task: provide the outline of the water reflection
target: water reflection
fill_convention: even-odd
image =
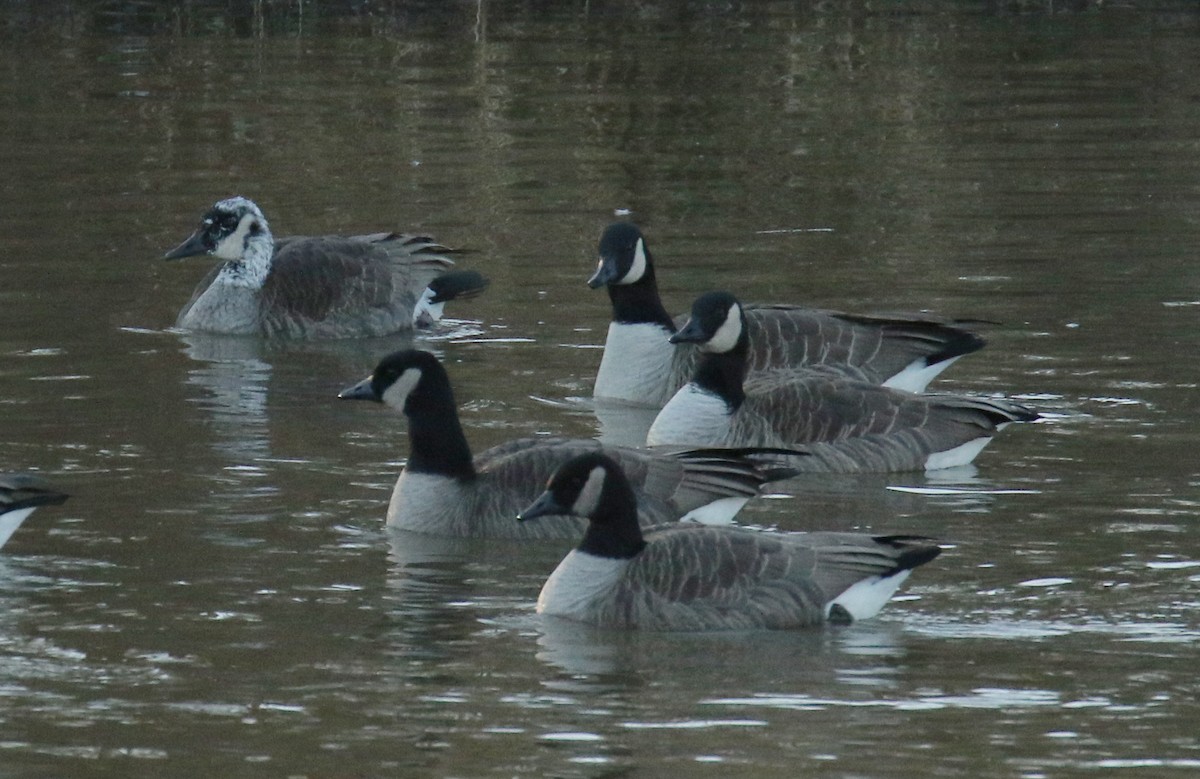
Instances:
[[[181,335],[187,356],[199,364],[188,372],[187,384],[205,390],[201,405],[209,416],[217,439],[213,444],[216,451],[248,476],[254,473],[252,464],[271,457],[268,424],[267,386],[271,377],[272,365],[265,359],[263,342],[259,339],[197,334]]]

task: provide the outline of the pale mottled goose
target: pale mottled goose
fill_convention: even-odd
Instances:
[[[684,517],[709,522],[729,521],[766,481],[793,476],[795,472],[767,464],[759,465],[739,452],[694,450],[659,453],[637,449],[604,446],[590,439],[544,438],[517,439],[484,451],[473,459],[463,431],[446,371],[433,354],[408,348],[385,357],[368,378],[341,392],[339,398],[376,400],[404,413],[408,420],[409,458],[393,490],[387,514],[388,526],[439,535],[532,538],[574,538],[583,528],[583,520],[533,525],[515,524],[511,518],[537,494],[560,463],[588,451],[605,451],[625,467],[636,485],[643,521],[648,524],[668,522]]]
[[[1014,421],[1030,421],[1038,417],[1035,411],[1012,401],[949,395],[920,395],[850,379],[834,371],[816,369],[764,372],[747,377],[748,331],[745,313],[734,297],[726,292],[710,292],[695,300],[690,321],[671,340],[699,343],[703,356],[692,379],[664,406],[651,426],[647,439],[650,445],[733,446],[804,446],[811,456],[795,460],[798,470],[841,472],[928,470],[964,465],[972,461],[999,429]]]
[[[223,262],[205,277],[179,315],[175,326],[189,330],[226,334],[322,339],[380,336],[406,330],[440,316],[440,304],[454,297],[466,297],[480,292],[488,283],[480,274],[469,271],[447,272],[454,262],[443,255],[450,250],[423,236],[389,233],[354,236],[296,236],[274,239],[263,213],[254,202],[241,196],[218,201],[204,216],[198,229],[164,258],[175,259],[204,254],[216,256]],[[449,276],[431,288],[438,277]]]
[[[637,521],[636,498],[619,465],[602,453],[594,452],[573,459],[557,470],[544,493],[517,518],[524,521],[543,516],[568,514],[590,518],[580,545],[565,557],[544,584],[537,602],[537,612],[605,627],[663,630],[789,629],[835,622],[843,623],[871,617],[882,608],[913,569],[934,559],[941,551],[932,540],[918,537],[825,532],[782,534],[729,527],[677,524],[649,529],[644,535]]]
[[[52,487],[39,477],[23,473],[0,473],[0,548],[2,548],[11,536],[37,507],[44,505],[56,505],[67,501],[68,495]]]
[[[752,305],[747,305],[750,371],[782,367],[831,366],[848,376],[872,383],[919,392],[959,357],[982,348],[985,340],[950,321],[920,314],[862,315],[784,305]],[[689,346],[674,347],[667,341],[680,324],[667,313],[658,294],[654,264],[642,233],[633,223],[619,222],[608,226],[599,239],[599,267],[587,283],[593,288],[606,286],[612,303],[612,317],[593,394],[597,398],[661,407],[694,373],[698,352]]]

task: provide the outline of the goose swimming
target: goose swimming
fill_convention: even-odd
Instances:
[[[1038,413],[1009,400],[948,395],[920,395],[849,378],[837,371],[823,368],[769,371],[747,376],[749,344],[747,317],[739,302],[728,292],[710,292],[696,299],[690,320],[671,341],[698,343],[703,354],[692,379],[671,398],[653,421],[646,440],[649,445],[804,447],[810,456],[795,461],[801,471],[868,472],[941,469],[967,464],[1010,422],[1035,420]]]
[[[773,368],[825,366],[866,382],[919,392],[961,356],[983,348],[985,340],[955,322],[921,314],[873,315],[852,314],[786,305],[746,305],[749,344],[748,361],[750,372]],[[616,222],[605,229],[599,243],[599,265],[587,283],[591,288],[606,287],[612,304],[612,317],[593,393],[596,398],[660,407],[693,375],[699,355],[694,348],[667,343],[681,324],[668,314],[658,294],[655,265],[640,228],[629,222]]]
[[[802,628],[827,623],[847,623],[875,616],[915,568],[936,558],[941,550],[930,538],[831,532],[775,533],[733,527],[675,524],[643,530],[638,524],[636,498],[620,466],[602,453],[592,451],[561,465],[542,495],[517,516],[522,523],[548,515],[584,516],[590,521],[577,548],[568,553],[543,585],[537,601],[538,614],[570,619],[602,627],[681,631]]]
[[[450,251],[424,236],[386,232],[359,236],[297,236],[275,239],[262,212],[254,202],[241,196],[218,201],[203,217],[199,228],[164,258],[173,260],[207,253],[223,261],[203,279],[177,318],[177,328],[213,333],[291,338],[329,339],[380,336],[407,330],[441,315],[440,305],[451,298],[475,295],[487,286],[486,278],[474,271],[447,271],[454,263],[444,255]]]
[[[707,522],[727,522],[766,482],[789,477],[797,471],[755,461],[751,452],[693,449],[664,452],[605,446],[591,439],[523,438],[500,444],[472,457],[456,408],[449,377],[435,355],[421,350],[405,349],[385,357],[368,378],[340,392],[339,398],[378,401],[405,414],[408,421],[409,457],[392,493],[387,515],[387,526],[440,535],[533,538],[571,538],[583,530],[583,519],[538,525],[513,523],[511,518],[537,494],[558,465],[583,452],[602,451],[622,463],[635,485],[643,521],[649,525],[687,518]]]

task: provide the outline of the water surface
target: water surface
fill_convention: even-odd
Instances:
[[[41,471],[74,495],[67,505],[38,512],[0,557],[0,776],[168,775],[309,776],[961,776],[1192,775],[1200,766],[1197,654],[1200,590],[1195,441],[1200,159],[1196,154],[1200,15],[1186,3],[1142,13],[1108,4],[929,4],[906,14],[770,3],[741,8],[655,2],[542,8],[450,3],[366,11],[334,4],[255,4],[244,18],[207,2],[163,12],[146,5],[3,4],[0,176],[0,466]],[[921,309],[986,320],[987,350],[955,365],[938,388],[1024,398],[1048,419],[1005,431],[969,472],[797,480],[747,508],[742,520],[765,527],[923,533],[952,545],[877,619],[847,628],[784,634],[628,635],[542,621],[532,611],[539,586],[565,550],[554,546],[451,542],[384,532],[385,501],[406,455],[403,421],[383,408],[333,399],[405,339],[290,346],[181,334],[169,328],[208,264],[159,262],[214,200],[239,192],[258,200],[277,234],[413,228],[474,251],[461,259],[493,278],[487,295],[453,311],[461,321],[418,343],[446,360],[473,447],[530,434],[598,435],[600,426],[586,404],[607,322],[607,299],[585,287],[600,229],[624,209],[646,229],[669,308],[682,312],[703,289],[859,311]]]

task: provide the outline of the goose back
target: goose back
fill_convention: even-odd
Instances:
[[[638,503],[638,522],[647,527],[687,518],[715,522],[728,521],[767,481],[790,476],[799,471],[756,462],[751,455],[732,451],[681,450],[666,452],[603,445],[592,439],[550,438],[526,438],[512,440],[482,452],[474,458],[475,477],[453,478],[403,469],[388,505],[387,526],[448,536],[541,539],[577,539],[586,526],[586,520],[565,515],[545,523],[517,523],[512,520],[544,486],[560,465],[584,453],[602,452],[621,464],[626,470]]]
[[[558,589],[567,581],[580,557],[565,559],[547,581],[538,599],[539,612],[605,627],[681,631],[803,628],[833,622],[847,622],[872,617],[907,578],[910,570],[935,558],[940,550],[928,539],[898,536],[872,536],[844,533],[776,534],[740,528],[676,525],[654,528],[645,534],[646,548],[626,564],[605,588],[594,589],[588,598],[579,598]],[[879,587],[867,603],[838,604],[839,598],[864,581]]]
[[[595,440],[545,437],[516,439],[472,456],[462,427],[448,375],[436,356],[420,350],[404,349],[384,357],[370,376],[338,394],[342,398],[382,402],[405,414],[408,421],[409,458],[394,488],[388,511],[389,526],[441,535],[529,538],[566,538],[581,531],[581,522],[524,524],[511,521],[532,495],[537,494],[561,463],[581,454],[603,451],[627,466],[641,502],[641,514],[647,524],[674,521],[686,515],[707,521],[728,520],[765,482],[794,475],[795,469],[777,467],[774,452],[760,465],[757,452],[676,450],[665,452],[604,446]]]
[[[589,518],[588,526],[578,546],[564,558],[544,583],[538,598],[537,612],[605,627],[664,630],[785,629],[868,618],[882,608],[912,569],[935,558],[941,551],[930,539],[907,536],[871,536],[849,533],[780,534],[730,527],[677,524],[653,527],[644,533],[638,525],[633,491],[620,466],[605,454],[593,452],[572,459],[558,469],[544,492],[517,517],[525,521],[564,513]]]
[[[1006,400],[948,395],[919,395],[812,371],[778,371],[751,375],[743,384],[745,399],[734,409],[714,395],[690,385],[681,390],[655,419],[648,436],[649,444],[744,447],[803,447],[808,456],[789,460],[799,472],[880,472],[939,469],[969,463],[1006,423],[1035,420],[1038,414],[1021,404]]]
[[[985,340],[964,327],[973,323],[917,313],[856,314],[781,304],[748,304],[744,307],[750,346],[747,369],[752,372],[782,368],[831,367],[851,378],[921,393],[934,378],[962,356],[983,348]],[[612,318],[594,388],[595,397],[661,407],[693,374],[699,357],[694,346],[682,344],[672,349],[661,342],[681,327],[683,318],[671,319],[666,313],[658,292],[654,260],[639,229],[630,223],[615,223],[606,229],[599,240],[600,266],[588,284],[607,287],[612,304]]]
[[[1038,416],[1032,410],[1011,401],[917,394],[849,378],[831,365],[747,374],[749,335],[748,315],[733,296],[725,292],[710,292],[696,299],[690,320],[671,340],[696,344],[702,353],[693,377],[662,409],[649,429],[648,443],[705,446],[805,446],[811,455],[796,464],[799,470],[849,471],[934,469],[966,464],[977,455],[1001,426],[1014,421],[1030,421]]]
[[[323,339],[380,336],[412,328],[428,286],[453,264],[447,248],[422,235],[385,232],[353,236],[293,236],[274,239],[260,208],[247,198],[235,197],[218,202],[204,217],[198,230],[165,257],[170,260],[207,253],[221,258],[223,262],[204,277],[175,321],[180,328],[224,334]],[[486,287],[486,279],[477,274],[465,274],[441,296],[468,296]]]

